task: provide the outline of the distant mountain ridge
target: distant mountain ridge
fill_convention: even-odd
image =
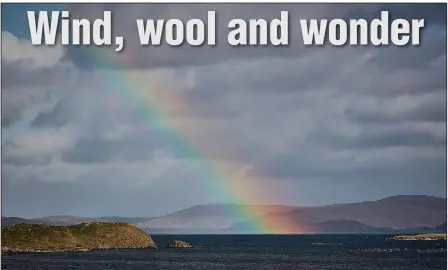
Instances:
[[[259,218],[262,220],[275,220],[280,224],[289,224],[288,227],[304,227],[307,232],[318,232],[331,230],[331,228],[324,230],[320,226],[323,222],[342,221],[340,220],[352,221],[373,228],[370,230],[378,230],[375,228],[382,228],[389,231],[410,230],[408,229],[432,230],[438,226],[443,227],[442,223],[446,222],[447,216],[446,199],[436,197],[417,195],[400,195],[382,199],[375,201],[368,201],[364,202],[332,205],[317,207],[304,207],[293,210],[286,213],[269,213]],[[236,223],[231,229],[237,231],[241,228],[246,228],[250,226],[250,222],[246,221],[240,223]]]
[[[436,230],[438,231],[445,232],[446,234],[447,230],[447,222],[445,221],[444,223],[436,227]]]
[[[207,230],[222,230],[234,225],[235,223],[245,221],[245,217],[236,211],[235,210],[243,207],[242,205],[232,204],[210,204],[206,205],[198,205],[169,214],[153,218],[134,224],[139,227],[150,228],[158,228],[179,230],[180,229],[184,230],[187,229],[196,230],[200,229]],[[273,205],[244,205],[244,209],[249,212],[258,215],[269,213],[285,213],[296,209],[298,208],[293,206]]]
[[[123,217],[115,216],[94,218],[66,215],[55,215],[41,218],[27,219],[16,217],[2,217],[2,227],[15,225],[16,224],[43,224],[57,226],[68,226],[75,225],[83,223],[98,222],[112,222],[125,223],[132,224],[140,222],[148,219],[149,218],[135,217],[137,218],[129,217]]]
[[[283,228],[278,228],[278,232],[297,233],[305,232],[316,233],[336,233],[341,232],[376,233],[401,231],[418,232],[446,232],[446,199],[422,195],[398,195],[374,201],[367,201],[363,202],[310,207],[301,207],[278,205],[240,205],[220,204],[198,205],[169,214],[153,218],[137,217],[133,218],[125,217],[108,217],[90,218],[71,216],[54,216],[29,220],[15,217],[9,218],[2,217],[2,227],[22,223],[35,223],[53,225],[71,225],[93,221],[102,222],[125,222],[143,228],[147,231],[153,233],[257,233],[252,230],[251,222],[236,213],[235,208],[243,207],[263,220],[276,220],[278,224],[288,224],[288,231]]]

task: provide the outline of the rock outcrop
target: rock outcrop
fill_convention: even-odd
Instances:
[[[167,247],[168,248],[190,248],[193,246],[187,242],[182,241],[178,240],[175,240],[171,242]]]

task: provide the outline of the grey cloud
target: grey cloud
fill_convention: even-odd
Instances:
[[[42,165],[48,165],[51,161],[53,157],[52,155],[48,154],[36,156],[28,156],[18,155],[14,154],[14,148],[17,148],[18,146],[12,142],[9,141],[5,143],[2,143],[2,164],[11,164],[15,166],[25,166],[33,164]]]
[[[360,93],[349,91],[341,87],[331,88],[352,75],[345,75],[344,70],[361,74],[366,73],[374,81],[381,81],[381,73],[367,73],[368,65],[361,61],[365,51],[330,53],[318,53],[314,56],[287,61],[275,58],[269,58],[247,64],[243,62],[232,62],[228,64],[214,65],[196,69],[196,88],[187,96],[189,104],[199,113],[198,117],[208,130],[205,134],[212,132],[220,135],[219,144],[230,151],[224,151],[227,158],[235,158],[250,163],[270,155],[272,151],[285,151],[285,156],[297,146],[297,151],[303,154],[319,151],[319,145],[328,145],[327,140],[331,141],[331,146],[336,149],[370,149],[401,146],[428,146],[441,147],[447,142],[434,135],[432,129],[425,132],[408,129],[393,131],[382,128],[376,130],[369,128],[360,137],[340,137],[339,133],[330,130],[334,127],[343,131],[344,127],[359,129],[365,129],[370,124],[383,124],[389,127],[401,121],[422,122],[442,121],[445,104],[442,99],[447,95],[439,88],[433,88],[433,83],[440,83],[441,77],[432,83],[422,75],[413,83],[405,82],[409,77],[404,73],[398,73],[394,80],[400,84],[394,88],[399,91],[394,94],[407,96],[410,92],[406,85],[415,85],[417,81],[424,88],[437,94],[436,98],[426,101],[417,101],[422,93],[414,93],[416,100],[411,99],[413,103],[420,102],[418,106],[409,111],[393,111],[393,106],[401,106],[399,99],[395,104],[390,94],[379,99],[392,100],[381,106],[370,105],[370,111],[358,111],[364,101],[375,100],[376,91],[388,92],[390,84],[382,83],[387,89],[383,89],[380,84],[374,91],[374,85],[369,85],[369,91]],[[311,70],[311,74],[321,66],[321,72],[329,74],[318,80],[307,80],[306,65],[310,60],[322,57]],[[278,91],[283,85],[294,90],[286,92]],[[104,154],[109,157],[112,153],[105,149]],[[349,57],[353,61],[347,62],[340,61]],[[278,76],[282,76],[282,82],[276,83]],[[103,148],[101,142],[97,142],[99,150]],[[82,149],[96,149],[93,145]],[[130,149],[139,153],[130,143]],[[324,90],[323,86],[331,87],[329,91]],[[303,149],[303,144],[310,144],[307,148]],[[331,54],[337,58],[332,61]],[[313,142],[305,138],[314,138]],[[205,141],[208,136],[203,134]],[[417,69],[414,74],[420,74]],[[303,79],[297,80],[297,75]],[[217,140],[215,136],[208,135]],[[79,155],[78,160],[84,155]],[[102,116],[107,118],[108,114]]]
[[[4,216],[40,217],[58,214],[66,214],[97,217],[110,215],[133,216],[155,216],[173,212],[191,205],[207,203],[208,191],[203,189],[203,185],[187,181],[169,182],[170,188],[161,183],[146,188],[130,189],[126,186],[127,181],[116,182],[111,177],[102,181],[90,179],[85,179],[79,182],[63,183],[46,183],[31,181],[24,183],[15,183],[6,171],[2,170],[3,207],[2,212]],[[341,173],[330,172],[326,178],[300,178],[300,184],[290,185],[284,184],[285,188],[284,195],[289,198],[284,203],[302,205],[318,205],[345,202],[361,201],[399,194],[432,194],[443,197],[445,192],[438,181],[433,180],[446,173],[443,160],[433,161],[427,164],[426,171],[420,169],[425,166],[416,160],[413,165],[421,165],[416,167],[402,168],[387,177],[379,170],[364,171],[363,173]],[[166,200],[167,197],[172,198],[182,197],[184,200]],[[417,179],[422,178],[426,179],[424,185]],[[148,207],[148,205],[157,205],[161,207]],[[293,173],[293,177],[297,178],[297,173]],[[195,190],[195,192],[185,192],[189,190]],[[163,207],[159,204],[164,201]]]
[[[428,28],[429,29],[425,29],[422,38],[423,42],[427,42],[423,45],[417,46],[395,47],[391,46],[386,48],[376,49],[376,58],[371,62],[383,68],[390,70],[401,68],[423,68],[427,67],[440,56],[445,55],[446,51],[446,32],[438,28]]]
[[[90,48],[92,49],[72,47],[69,53],[73,61],[83,68],[92,68],[96,66],[105,66],[123,68],[168,67],[175,67],[195,65],[213,64],[231,58],[251,59],[257,57],[271,56],[278,57],[295,57],[304,53],[310,48],[303,47],[298,19],[318,19],[322,18],[329,19],[343,17],[351,11],[369,11],[376,10],[376,5],[358,5],[334,4],[330,5],[316,4],[261,4],[255,6],[251,4],[154,4],[142,5],[134,4],[125,8],[117,4],[103,5],[92,5],[74,4],[71,8],[74,17],[96,18],[102,16],[103,9],[113,11],[113,19],[115,35],[123,35],[127,41],[125,50],[118,55],[109,49]],[[215,10],[217,14],[217,46],[209,46],[193,47],[186,45],[179,47],[171,47],[166,45],[143,47],[138,43],[138,34],[134,19],[164,19],[177,18],[183,20],[194,18],[205,19],[208,10]],[[254,19],[263,18],[267,20],[279,17],[281,10],[288,10],[290,15],[290,46],[284,47],[265,46],[231,47],[227,42],[227,23],[233,18]],[[102,51],[101,58],[92,59],[91,55],[98,53]]]
[[[124,162],[132,162],[144,160],[148,160],[152,151],[155,149],[162,147],[166,147],[166,143],[160,138],[149,135],[144,136],[135,136],[117,140],[109,140],[89,138],[80,139],[73,147],[66,150],[62,153],[62,159],[64,162],[75,163],[107,163],[111,161],[115,158],[118,158]]]
[[[409,110],[394,112],[390,112],[378,110],[376,113],[361,110],[351,109],[346,110],[345,113],[348,121],[360,124],[367,124],[371,123],[376,124],[397,124],[408,121],[423,122],[439,122],[446,123],[446,91],[439,90],[433,98],[425,101],[421,101],[417,106]]]
[[[11,173],[12,168],[4,168],[2,172],[2,184],[3,194],[2,201],[3,207],[2,212],[4,216],[18,216],[32,218],[53,215],[69,215],[90,216],[94,217],[111,215],[130,216],[144,216],[151,217],[176,211],[188,205],[206,203],[207,193],[199,182],[188,180],[186,175],[182,175],[184,181],[175,181],[168,179],[164,181],[154,183],[153,185],[130,188],[128,184],[132,182],[132,175],[124,179],[117,179],[112,174],[100,179],[93,179],[87,176],[82,180],[74,182],[56,183],[39,182],[32,179],[24,179],[18,182]],[[164,200],[168,197],[171,198],[182,197],[184,200]],[[149,206],[159,206],[161,201],[165,202],[162,207],[147,207]],[[193,188],[196,192],[184,192]],[[170,188],[165,187],[170,184]]]
[[[364,123],[391,124],[398,123],[402,121],[423,121],[446,122],[446,114],[443,108],[433,107],[429,107],[421,110],[415,110],[408,114],[394,115],[368,114],[369,113],[358,113],[351,110],[347,111],[348,120],[360,123]]]
[[[57,127],[65,125],[68,121],[68,117],[65,113],[63,106],[64,106],[61,102],[57,102],[54,106],[54,107],[50,109],[45,111],[41,111],[36,117],[30,124],[34,127]]]
[[[22,107],[21,107],[17,104],[12,104],[4,111],[6,112],[2,112],[1,124],[2,128],[6,128],[9,127],[21,117]],[[2,109],[4,108],[2,105]]]
[[[35,108],[43,104],[47,103],[56,98],[60,95],[74,83],[76,76],[76,72],[71,65],[62,65],[50,68],[33,68],[23,63],[17,62],[8,63],[2,60],[2,94],[4,99],[8,100],[8,102],[2,102],[2,126],[7,127],[22,119],[25,110]]]
[[[441,180],[446,174],[446,159],[442,158],[424,159],[412,159],[405,163],[400,165],[390,166],[380,166],[373,164],[355,169],[327,167],[325,163],[320,164],[316,163],[311,166],[305,161],[306,157],[302,159],[279,159],[274,162],[269,163],[269,167],[260,167],[265,175],[270,175],[273,177],[281,176],[289,179],[295,179],[294,183],[300,183],[300,193],[304,191],[304,196],[317,197],[318,202],[322,200],[321,196],[327,192],[333,196],[339,197],[343,201],[350,201],[354,193],[362,193],[358,200],[363,201],[367,197],[376,195],[373,194],[388,194],[390,195],[407,193],[414,194],[439,194],[436,196],[444,196],[445,183]],[[339,195],[335,195],[334,191],[338,189],[344,190]],[[351,195],[346,195],[347,191]],[[312,189],[318,189],[316,192]]]
[[[55,107],[42,109],[31,124],[30,130],[72,127],[74,144],[56,149],[51,155],[16,155],[11,152],[2,152],[3,164],[8,166],[6,179],[9,190],[25,199],[33,189],[25,186],[28,181],[32,187],[42,185],[39,194],[52,197],[45,204],[57,199],[57,194],[49,195],[45,189],[58,189],[63,194],[75,189],[90,204],[101,204],[97,207],[116,215],[112,208],[127,210],[115,203],[120,189],[129,188],[135,178],[152,179],[148,169],[143,164],[135,175],[125,167],[151,160],[151,155],[159,148],[172,150],[175,158],[190,161],[198,157],[181,148],[188,147],[191,139],[199,144],[197,151],[210,161],[229,161],[253,167],[255,175],[268,178],[291,191],[292,196],[282,199],[289,204],[298,204],[297,194],[316,194],[316,204],[343,199],[347,201],[407,193],[441,194],[446,184],[446,54],[442,48],[446,41],[441,39],[435,25],[442,21],[438,14],[432,18],[429,13],[433,7],[425,6],[419,15],[429,19],[431,27],[425,31],[426,42],[415,48],[388,48],[356,47],[307,49],[287,48],[282,49],[262,48],[240,49],[202,48],[196,52],[184,46],[176,49],[126,47],[133,60],[123,64],[119,75],[128,76],[138,68],[148,68],[146,76],[161,66],[170,66],[169,82],[176,83],[189,73],[193,74],[190,87],[181,87],[179,94],[180,102],[161,102],[167,111],[160,120],[175,120],[182,123],[180,130],[164,130],[154,123],[146,107],[127,100],[133,96],[126,88],[123,95],[116,92],[113,72],[97,76],[96,72],[112,72],[91,66],[92,70],[76,73],[76,83],[67,87],[63,81],[72,75],[61,75],[52,88],[63,90],[52,103]],[[297,18],[318,18],[337,10],[332,16],[358,16],[362,11],[353,6],[279,5],[273,14],[269,5],[248,5],[241,9],[228,4],[220,6],[170,5],[141,6],[132,4],[130,9],[116,5],[75,6],[75,15],[97,16],[103,8],[113,10],[117,17],[117,31],[127,31],[136,18],[198,16],[209,9],[215,9],[222,20],[232,17],[249,18],[250,13],[265,17],[290,8],[302,16],[290,14]],[[198,178],[197,174],[189,175],[176,164],[159,182],[150,184],[142,193],[125,192],[133,204],[144,203],[144,192],[149,198],[171,196],[192,188],[186,178]],[[89,212],[83,203],[77,208],[74,198],[56,211]],[[16,102],[14,95],[3,96],[3,105],[20,108],[32,106],[27,103]],[[23,202],[18,204],[10,194],[8,210],[27,212]],[[44,178],[59,179],[77,179],[72,183],[48,184]],[[101,201],[93,196],[105,186],[108,194]],[[186,205],[207,201],[207,195],[197,200],[191,194]],[[363,7],[367,13],[377,12],[382,6],[368,5]],[[393,9],[418,11],[422,6],[398,6]],[[332,194],[335,189],[340,190],[339,197],[319,198],[320,194]],[[53,156],[60,156],[58,167],[51,169],[47,164],[53,164]],[[126,126],[126,133],[114,133],[114,127]],[[123,173],[109,171],[112,161]],[[42,202],[35,210],[43,212],[49,207]],[[137,87],[151,86],[149,80],[141,80]],[[24,172],[28,166],[33,165],[34,175]],[[165,210],[181,207],[175,202]],[[136,216],[146,212],[143,207],[136,211]],[[22,181],[25,185],[13,188],[14,183]],[[63,175],[80,171],[82,175]],[[16,87],[12,79],[9,88]],[[398,17],[406,14],[393,12]]]
[[[411,68],[387,70],[379,68],[377,65],[366,65],[365,69],[360,69],[345,81],[339,82],[336,86],[344,91],[349,91],[379,97],[396,97],[401,95],[418,94],[422,94],[430,92],[436,92],[446,88],[446,82],[444,79],[446,75],[446,67],[441,64],[443,63],[436,61],[433,66],[423,67],[416,66]]]
[[[364,133],[354,138],[338,137],[334,135],[330,138],[332,146],[341,149],[364,149],[368,148],[373,149],[379,149],[387,147],[394,147],[411,146],[415,147],[424,146],[443,147],[446,143],[446,139],[434,137],[432,134],[425,132],[411,132],[403,130],[397,130],[399,131],[379,132],[376,134],[372,131]]]
[[[85,163],[106,163],[111,161],[112,155],[116,154],[116,147],[111,147],[116,145],[112,143],[104,142],[85,139],[80,139],[74,147],[62,153],[62,159],[64,162]]]
[[[446,4],[433,3],[429,4],[386,4],[377,5],[375,11],[388,10],[392,19],[403,18],[408,20],[417,19],[425,19],[426,23],[437,25],[444,25],[446,22],[446,15],[444,11],[446,8]],[[369,13],[360,10],[358,15],[363,18],[367,18],[372,15],[373,12]]]
[[[437,103],[432,103],[428,102],[421,105],[415,110],[410,113],[410,118],[411,120],[420,121],[429,121],[442,122],[446,123],[447,121],[446,110],[447,103],[446,105],[446,94],[445,92],[445,97],[443,99],[439,99]]]
[[[54,82],[63,77],[65,83],[69,83],[74,80],[74,71],[72,65],[61,65],[56,68],[54,67],[45,67],[33,68],[30,61],[23,60],[19,60],[15,62],[7,62],[2,59],[2,71],[4,78],[2,81],[2,85],[7,89],[11,86],[17,87],[20,86],[38,86],[47,87],[51,86]]]

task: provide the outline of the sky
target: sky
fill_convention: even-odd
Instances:
[[[282,204],[304,206],[374,200],[401,194],[421,194],[446,197],[446,5],[312,4],[84,4],[62,5],[2,4],[2,216],[38,217],[63,214],[87,216],[156,216],[199,204],[226,203]],[[313,48],[301,45],[299,19],[377,18],[382,10],[388,10],[394,18],[425,19],[421,45],[412,47],[328,46]],[[26,10],[69,10],[74,18],[99,18],[104,10],[112,10],[114,34],[125,36],[125,49],[118,54],[108,47],[33,46],[30,41]],[[217,11],[217,46],[141,47],[138,41],[135,19],[205,18],[208,10]],[[233,18],[277,18],[282,10],[288,10],[290,18],[290,46],[231,48],[227,43],[227,22]],[[264,190],[263,195],[249,196],[256,187]],[[231,195],[238,190],[243,200],[235,200]],[[212,171],[214,165],[222,169],[219,173]],[[227,194],[219,191],[227,187]]]

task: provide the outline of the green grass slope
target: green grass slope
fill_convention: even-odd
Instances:
[[[1,229],[2,239],[2,252],[52,252],[75,251],[86,251],[96,249],[115,249],[138,248],[157,248],[151,237],[136,227],[125,223],[105,223],[93,222],[91,223],[83,223],[78,225],[68,226],[53,226],[37,224],[19,224]]]

